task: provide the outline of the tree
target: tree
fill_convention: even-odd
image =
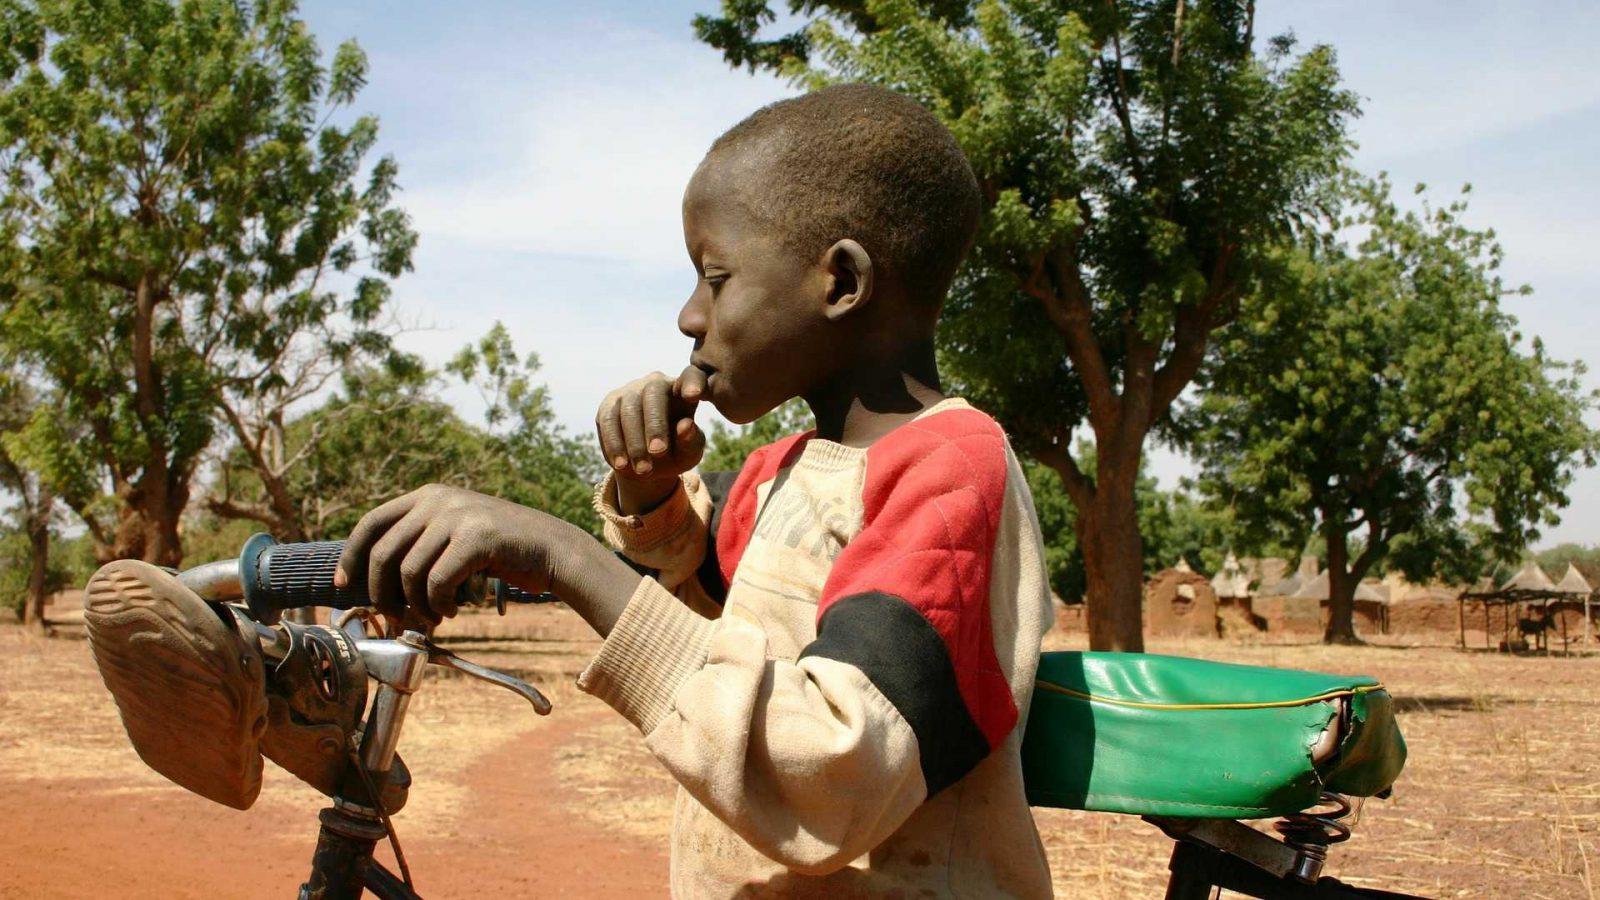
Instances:
[[[367,510],[424,483],[437,482],[469,487],[484,483],[493,467],[488,438],[435,396],[435,376],[418,366],[400,370],[372,368],[353,369],[343,380],[341,393],[286,423],[276,453],[293,463],[281,469],[271,489],[260,480],[259,470],[247,449],[234,445],[222,461],[205,509],[221,520],[247,520],[259,523],[281,540],[322,540],[343,537]]]
[[[1580,390],[1581,367],[1549,360],[1537,338],[1525,354],[1513,319],[1498,305],[1506,289],[1497,273],[1503,253],[1490,233],[1463,225],[1465,201],[1403,213],[1381,180],[1352,185],[1351,213],[1329,233],[1284,253],[1285,285],[1281,291],[1247,297],[1246,322],[1222,350],[1227,358],[1201,404],[1205,424],[1198,447],[1208,488],[1257,534],[1297,535],[1313,528],[1325,540],[1330,586],[1328,642],[1354,642],[1353,595],[1361,579],[1381,560],[1413,580],[1476,578],[1489,560],[1515,560],[1545,524],[1555,522],[1576,465],[1593,465],[1600,439],[1582,420],[1598,399]]]
[[[769,41],[758,30],[775,18],[769,3],[725,0],[721,15],[696,18],[696,32],[735,65],[779,70],[809,86],[845,79],[884,84],[918,99],[950,126],[974,166],[988,205],[980,236],[947,304],[938,341],[947,372],[970,398],[999,418],[1020,448],[1057,472],[1077,511],[1075,534],[1084,555],[1091,647],[1141,650],[1142,543],[1135,498],[1144,442],[1151,430],[1167,427],[1174,402],[1201,369],[1212,333],[1235,318],[1242,302],[1270,273],[1261,263],[1322,201],[1321,187],[1347,153],[1346,123],[1356,112],[1355,96],[1339,87],[1333,50],[1320,46],[1296,56],[1292,36],[1274,38],[1257,54],[1253,0],[983,0],[789,0],[790,11],[808,19],[808,28]],[[1086,472],[1073,458],[1074,432],[1085,421],[1097,452],[1095,470]]]
[[[497,322],[481,340],[462,349],[447,365],[445,370],[479,389],[486,402],[487,440],[493,455],[477,489],[550,513],[600,536],[602,526],[591,502],[595,483],[604,476],[599,448],[589,441],[567,435],[552,411],[547,387],[532,382],[541,365],[535,352],[519,356],[504,324]]]
[[[172,566],[182,557],[178,527],[198,466],[221,425],[243,447],[269,493],[281,489],[283,431],[291,406],[317,392],[349,364],[388,354],[387,280],[407,270],[416,239],[403,212],[391,206],[397,166],[385,157],[363,174],[363,161],[377,138],[375,119],[331,122],[364,85],[367,61],[353,41],[340,45],[327,69],[292,0],[243,4],[229,0],[3,0],[0,8],[0,172],[0,317],[18,356],[39,368],[58,400],[53,419],[37,420],[20,441],[24,456],[90,529],[99,559],[134,557]]]
[[[10,447],[16,443],[15,436],[37,416],[49,414],[47,408],[33,388],[13,372],[0,372],[0,490],[14,497],[14,528],[0,529],[0,542],[10,545],[0,551],[0,569],[6,570],[5,582],[16,582],[15,573],[26,571],[28,575],[18,584],[0,584],[0,605],[19,605],[24,625],[40,630],[44,627],[43,611],[47,595],[59,587],[59,572],[50,565],[52,521],[57,503],[48,482],[21,462]]]
[[[1561,579],[1569,565],[1575,565],[1591,585],[1600,585],[1600,545],[1591,545],[1587,547],[1573,542],[1566,542],[1530,555],[1553,579]]]
[[[1207,573],[1218,570],[1227,551],[1242,549],[1228,514],[1210,509],[1185,486],[1170,492],[1161,489],[1155,478],[1141,471],[1136,484],[1137,519],[1143,539],[1142,573],[1149,575],[1171,566],[1182,558]],[[1084,556],[1076,535],[1078,511],[1053,470],[1034,460],[1023,461],[1023,469],[1030,488],[1044,539],[1047,569],[1053,591],[1067,603],[1084,602],[1088,576]],[[1091,470],[1095,467],[1093,447],[1082,441],[1075,455],[1078,466]]]

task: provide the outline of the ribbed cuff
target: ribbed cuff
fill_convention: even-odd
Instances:
[[[614,473],[608,473],[606,477],[596,488],[593,498],[593,507],[604,522],[605,537],[614,548],[626,552],[649,552],[672,538],[687,525],[691,508],[686,480],[698,477],[690,473],[681,477],[676,488],[658,507],[642,515],[624,515],[616,507],[616,482]]]
[[[630,600],[599,651],[577,680],[579,688],[605,701],[648,736],[673,707],[679,685],[704,666],[714,623],[693,612],[652,578],[645,577]]]

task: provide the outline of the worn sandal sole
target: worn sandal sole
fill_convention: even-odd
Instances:
[[[120,560],[105,565],[90,578],[85,593],[85,618],[91,651],[107,688],[115,698],[127,735],[141,758],[153,769],[196,794],[237,809],[249,809],[260,792],[263,766],[260,744],[267,722],[261,653],[171,573],[142,561]]]

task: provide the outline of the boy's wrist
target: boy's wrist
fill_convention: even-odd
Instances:
[[[602,638],[607,636],[643,577],[588,533],[567,523],[561,524],[566,525],[552,541],[551,591],[588,622]]]
[[[681,475],[673,475],[643,480],[613,474],[614,492],[612,499],[616,506],[617,512],[624,516],[642,516],[654,511],[671,498],[681,482]]]

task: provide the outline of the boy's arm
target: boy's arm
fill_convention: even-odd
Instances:
[[[604,699],[646,733],[648,745],[692,795],[762,853],[800,872],[828,872],[842,867],[883,841],[927,798],[957,781],[1004,741],[1017,723],[1017,707],[995,654],[989,618],[990,570],[1006,497],[1007,468],[1003,437],[990,419],[943,413],[883,440],[869,452],[863,528],[839,555],[819,601],[817,638],[792,661],[770,658],[762,622],[736,602],[716,623],[694,617],[648,577],[640,584],[596,658],[580,678],[580,686]]]
[[[720,513],[735,473],[689,473],[681,477],[678,485],[659,506],[643,514],[625,515],[618,509],[615,474],[608,475],[596,489],[593,506],[604,522],[604,535],[608,544],[644,574],[649,575],[693,610],[710,619],[719,616],[726,589],[717,562],[715,545]]]

